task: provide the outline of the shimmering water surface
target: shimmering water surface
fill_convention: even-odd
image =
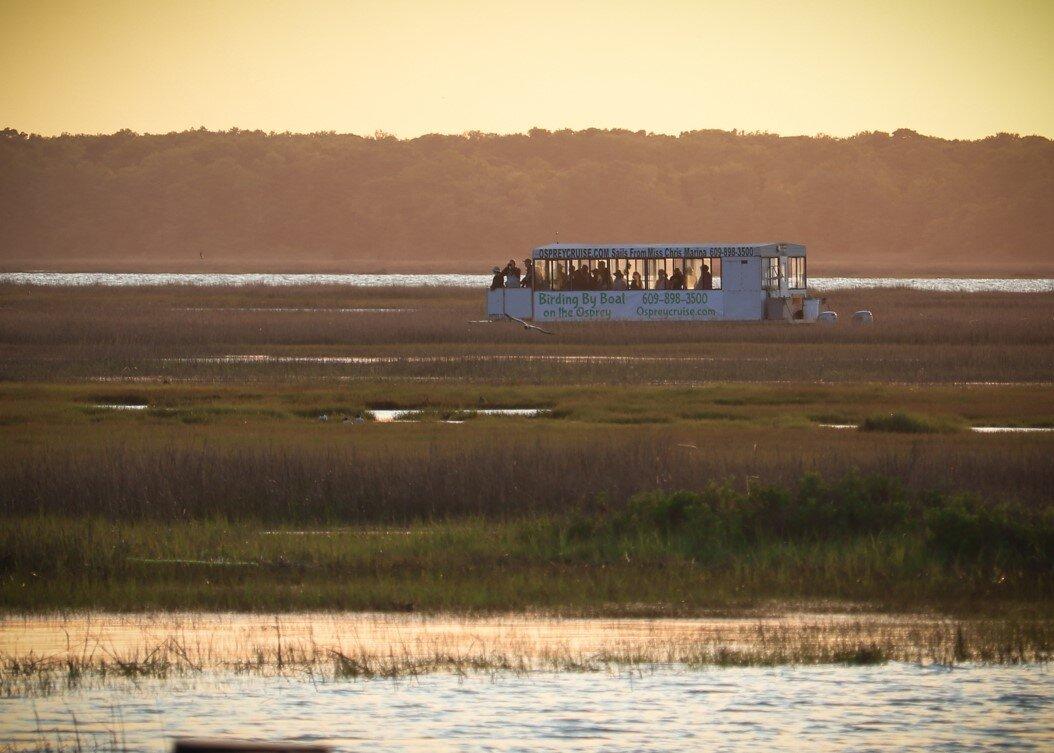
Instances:
[[[235,671],[221,663],[284,645],[288,657],[307,644],[327,652],[333,646],[382,654],[428,655],[440,651],[468,657],[497,649],[536,656],[555,651],[587,656],[605,647],[651,656],[684,641],[713,640],[746,646],[763,631],[784,630],[808,644],[869,637],[891,646],[923,642],[954,625],[938,618],[879,615],[801,615],[728,619],[600,620],[510,616],[478,619],[405,615],[304,615],[187,615],[0,618],[0,655],[60,658],[70,655],[148,659],[151,645],[178,638],[180,654],[205,667],[205,672],[175,673],[164,679],[111,676],[69,688],[59,683],[51,694],[0,694],[0,741],[21,748],[45,742],[82,750],[168,751],[174,737],[196,736],[326,743],[342,751],[494,751],[903,750],[1050,750],[1054,742],[1054,681],[1048,665],[945,665],[899,661],[873,666],[696,667],[655,661],[608,665],[599,672],[568,672],[536,667],[520,672],[436,672],[391,679],[349,679],[288,659],[285,668],[269,672]]]
[[[570,673],[482,676],[429,675],[413,679],[315,682],[294,675],[265,678],[225,673],[192,683],[150,681],[29,700],[0,699],[0,723],[9,742],[27,743],[36,738],[82,742],[86,750],[113,740],[130,751],[166,751],[175,736],[203,736],[322,742],[347,751],[553,751],[962,750],[1050,750],[1054,742],[1054,691],[1048,669],[1041,667],[944,667],[891,664],[877,667],[687,668],[657,667],[630,673],[590,674]]]
[[[473,409],[457,411],[459,413],[469,415],[527,417],[537,417],[550,412],[546,410],[531,408],[504,408],[500,409]],[[372,409],[368,411],[376,422],[389,423],[415,420],[414,416],[427,408],[419,409]]]
[[[1000,426],[973,426],[968,429],[974,433],[988,434],[1017,433],[1054,433],[1054,427],[1022,427]],[[856,424],[843,424],[821,423],[817,425],[823,428],[850,430],[858,430],[860,427]]]
[[[335,649],[377,655],[395,652],[402,656],[511,654],[528,657],[562,654],[588,656],[614,649],[645,657],[666,655],[671,647],[705,641],[738,646],[756,643],[761,627],[776,635],[789,632],[815,646],[848,638],[869,641],[880,639],[892,645],[911,645],[920,628],[948,628],[955,624],[935,617],[885,615],[817,614],[767,615],[733,618],[633,619],[571,619],[519,614],[490,617],[433,616],[396,613],[314,613],[271,615],[235,613],[166,613],[139,615],[91,613],[86,614],[0,617],[0,656],[22,656],[31,653],[46,656],[141,658],[171,639],[182,645],[181,655],[196,665],[212,667],[253,658],[260,653],[272,656],[280,644],[288,655]]]
[[[492,275],[455,274],[286,274],[264,273],[228,274],[212,273],[128,273],[80,272],[0,272],[0,282],[53,286],[152,286],[169,285],[214,286],[263,285],[274,286],[318,285],[438,287],[445,286],[486,288]],[[852,288],[882,288],[895,287],[948,292],[1054,292],[1054,279],[944,278],[885,278],[815,277],[810,279],[810,287],[820,292]]]

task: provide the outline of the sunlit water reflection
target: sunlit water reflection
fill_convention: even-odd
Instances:
[[[115,743],[133,751],[164,751],[176,736],[207,736],[331,743],[337,750],[404,751],[589,751],[612,750],[663,751],[736,750],[975,750],[1005,747],[1017,750],[1049,750],[1054,740],[1054,687],[1046,667],[921,666],[896,663],[877,667],[686,668],[663,666],[616,674],[545,673],[460,677],[444,674],[401,680],[312,681],[302,675],[269,678],[221,673],[195,682],[152,681],[33,699],[0,699],[0,721],[5,739],[19,745],[42,739],[72,744],[78,737],[86,750]]]
[[[117,273],[95,272],[0,272],[0,283],[11,283],[50,286],[159,286],[163,285],[214,286],[264,285],[269,286],[332,285],[375,287],[396,286],[419,287],[470,287],[487,288],[492,275],[458,274],[309,274],[250,273],[238,274],[200,273]],[[854,288],[890,288],[895,287],[946,292],[1054,292],[1054,279],[944,278],[885,278],[815,277],[810,279],[810,287],[820,292]]]
[[[1039,433],[1054,433],[1054,427],[1026,427],[1004,426],[974,426],[969,428],[970,431],[981,434],[1024,433],[1032,434]],[[845,423],[819,423],[818,426],[825,428],[847,430],[857,430],[861,427],[857,424]]]
[[[721,667],[652,659],[627,663],[600,663],[598,672],[558,671],[536,664],[526,671],[445,669],[388,679],[356,679],[330,671],[332,650],[378,656],[487,656],[499,651],[535,658],[550,654],[586,657],[604,650],[642,657],[676,656],[678,648],[710,643],[728,646],[797,644],[808,652],[839,644],[875,643],[896,655],[955,638],[962,624],[937,616],[866,614],[792,614],[730,618],[656,619],[562,619],[528,614],[478,617],[383,614],[189,615],[55,615],[0,618],[0,656],[49,658],[64,666],[68,657],[92,656],[111,663],[108,675],[68,685],[60,680],[50,693],[20,692],[17,683],[4,684],[0,699],[0,742],[23,748],[47,743],[75,750],[168,751],[174,736],[200,736],[328,743],[338,750],[403,751],[798,750],[961,750],[982,749],[1049,750],[1054,743],[1054,686],[1047,663],[938,665],[928,661],[894,661],[870,667],[839,664]],[[202,669],[126,678],[112,662],[120,657],[146,662],[162,647]],[[287,657],[263,672],[252,669],[251,656]],[[250,658],[248,667],[224,664]],[[310,651],[320,662],[302,660]]]
[[[437,654],[490,656],[498,654],[531,657],[558,655],[587,656],[603,652],[649,657],[676,654],[676,648],[709,643],[735,647],[757,645],[762,637],[817,647],[878,641],[898,649],[937,639],[955,629],[957,623],[943,618],[878,614],[763,614],[732,618],[561,618],[527,614],[496,615],[491,617],[400,613],[301,613],[274,615],[244,613],[153,613],[128,615],[90,612],[81,614],[0,617],[0,656],[23,656],[32,652],[39,656],[141,659],[169,640],[179,643],[181,656],[198,666],[211,667],[249,660],[261,653],[273,657],[280,647],[287,656],[323,653],[332,649],[375,655],[428,656]]]

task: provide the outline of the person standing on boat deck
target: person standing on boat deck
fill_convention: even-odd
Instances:
[[[612,283],[611,289],[617,291],[623,291],[628,289],[628,285],[622,271],[616,268],[614,279]]]
[[[679,268],[675,268],[673,273],[669,280],[667,289],[674,290],[682,290],[685,288],[684,279],[682,272]]]
[[[713,287],[713,276],[708,265],[704,264],[703,263],[699,279],[695,285],[695,290],[711,290]]]
[[[643,290],[643,285],[640,273],[636,271],[632,272],[632,278],[629,285],[629,289],[634,290]]]
[[[605,262],[599,262],[599,273],[600,289],[611,290],[613,282],[610,270]]]
[[[514,288],[519,287],[520,282],[521,270],[516,266],[515,261],[510,259],[504,270],[506,288]]]
[[[583,279],[585,283],[584,290],[596,290],[598,285],[597,278],[597,271],[583,265],[585,271],[583,275]]]
[[[559,262],[556,262],[553,283],[553,289],[558,291],[567,290],[568,277],[563,264]]]
[[[493,276],[490,288],[492,290],[501,289],[504,285],[504,274],[502,269],[498,266],[494,266],[492,272]]]
[[[661,268],[658,272],[658,276],[655,285],[654,290],[665,290],[669,289],[669,279],[666,270]]]
[[[574,274],[573,279],[574,289],[580,291],[590,290],[592,287],[592,276],[586,263],[582,262]]]
[[[526,288],[533,288],[535,282],[534,278],[535,272],[535,268],[532,260],[528,259],[524,259],[524,266],[525,264],[523,277],[520,283],[520,286]]]

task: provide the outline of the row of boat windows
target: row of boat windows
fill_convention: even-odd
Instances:
[[[492,287],[532,287],[537,290],[722,290],[722,259],[718,257],[696,258],[639,259],[543,260],[525,260],[523,270],[512,261],[503,269],[494,267],[495,281]],[[806,261],[805,257],[787,257],[783,266],[779,257],[767,257],[762,260],[762,287],[767,290],[779,290],[784,279],[786,288],[793,290],[803,290],[807,287]]]
[[[563,290],[687,289],[720,290],[722,259],[718,257],[690,259],[619,259],[570,261],[560,260],[539,260],[534,262],[534,289]]]
[[[781,274],[785,274],[787,289],[797,290],[806,288],[806,257],[787,257],[786,262],[786,268],[785,273],[781,270],[779,258],[774,257],[765,258],[763,287],[767,290],[778,290]]]

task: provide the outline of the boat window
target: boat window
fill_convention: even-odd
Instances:
[[[635,273],[639,276],[642,286],[645,275],[645,265],[644,260],[638,259],[615,259],[613,262],[614,267],[622,271],[626,281],[627,287],[633,284]]]
[[[570,280],[568,266],[569,262],[565,260],[551,260],[546,262],[547,270],[547,277],[550,282],[550,286],[552,290],[566,290],[570,289]]]
[[[703,257],[684,260],[684,269],[687,289],[710,289],[717,290],[721,289],[721,257]],[[704,272],[704,265],[709,275],[709,279],[705,279]]]
[[[548,290],[549,286],[550,274],[549,265],[539,260],[535,260],[533,264],[534,274],[532,282],[532,287],[537,290]]]
[[[787,259],[787,272],[788,288],[795,290],[804,289],[807,287],[806,274],[806,262],[805,257],[791,257]]]
[[[779,290],[780,276],[780,259],[777,257],[768,257],[764,259],[764,272],[763,285],[764,289],[770,291]]]
[[[642,259],[643,271],[642,277],[644,289],[652,289],[656,279],[659,266],[659,260],[653,259]]]
[[[592,272],[606,265],[613,280],[617,269],[622,272],[628,286],[632,286],[635,274],[639,277],[642,290],[654,290],[659,278],[660,270],[665,272],[666,279],[671,279],[677,269],[684,276],[684,290],[720,290],[722,286],[722,258],[716,257],[631,259],[614,257],[600,259],[564,260],[539,260],[536,264],[536,275],[535,290],[571,291],[575,289],[574,272],[583,266]],[[704,265],[709,274],[709,280],[704,274]]]

